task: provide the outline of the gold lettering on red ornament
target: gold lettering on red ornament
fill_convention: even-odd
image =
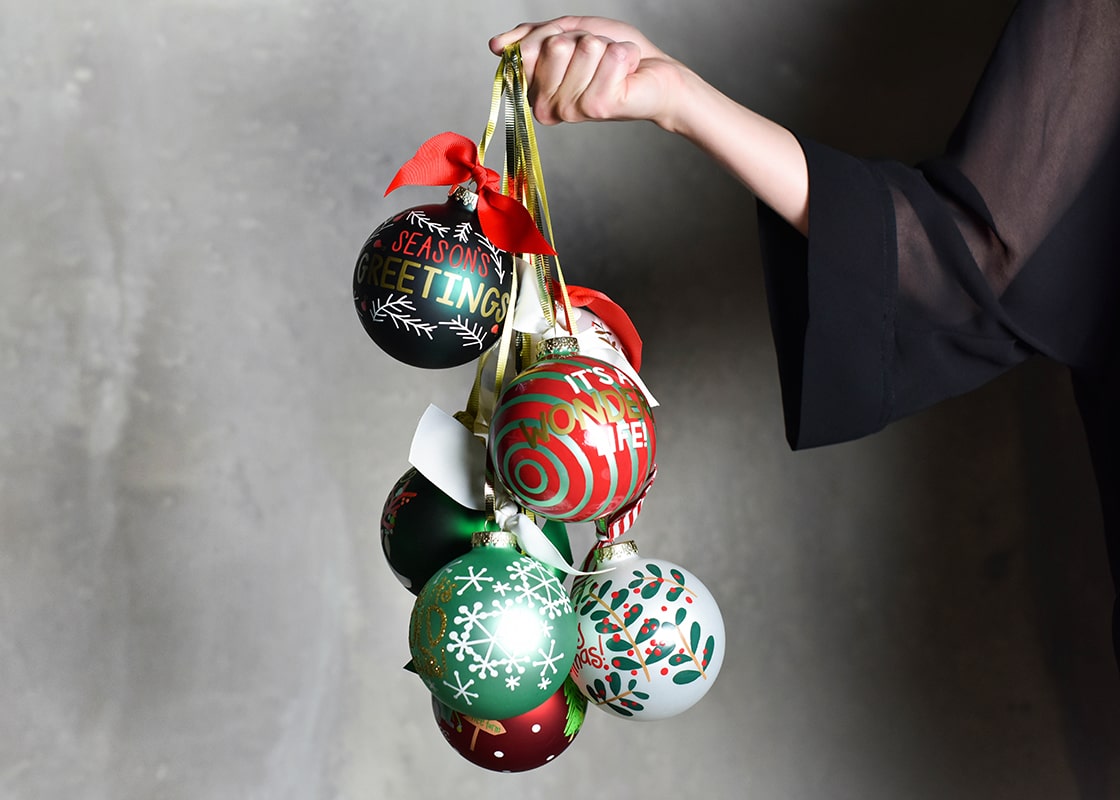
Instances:
[[[594,431],[596,435],[590,438],[600,455],[607,456],[624,450],[648,448],[649,444],[645,406],[640,391],[627,376],[620,372],[610,373],[605,367],[596,367],[572,371],[564,376],[565,381],[575,390],[576,396],[569,402],[560,401],[541,413],[538,419],[531,422],[519,421],[519,429],[531,449],[550,441],[551,435],[565,436],[577,429]]]

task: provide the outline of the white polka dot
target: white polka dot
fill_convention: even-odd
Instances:
[[[499,750],[494,752],[494,756],[498,758],[503,758],[504,756],[504,752]]]
[[[539,733],[541,729],[541,725],[539,724],[534,724],[531,729],[531,732],[535,734],[535,733]]]

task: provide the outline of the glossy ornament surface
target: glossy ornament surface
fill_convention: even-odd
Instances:
[[[576,624],[570,598],[560,581],[540,562],[515,551],[512,536],[501,532],[477,535],[471,551],[440,569],[425,585],[416,598],[410,620],[409,639],[413,667],[435,697],[454,710],[479,719],[504,719],[528,712],[548,699],[565,680],[575,654]]]
[[[600,359],[574,353],[543,358],[512,379],[501,392],[491,421],[489,447],[494,469],[501,483],[523,506],[546,517],[567,522],[588,521],[609,515],[640,495],[654,465],[656,445],[653,416],[644,394],[624,371]]]
[[[577,611],[578,651],[571,678],[593,704],[621,718],[642,721],[662,719],[679,714],[697,703],[709,690],[720,672],[726,647],[723,617],[713,596],[698,578],[683,567],[660,559],[641,557],[632,542],[620,542],[594,550],[589,561],[588,570],[610,570],[602,574],[577,577],[571,593]]]
[[[474,533],[487,527],[485,512],[464,507],[442,491],[415,468],[409,468],[390,491],[383,508],[380,525],[381,544],[387,561],[397,579],[413,594],[417,594],[438,569],[471,550],[471,538]],[[566,525],[555,521],[543,521],[542,531],[567,561],[571,563],[572,553]],[[562,582],[567,576],[561,570],[545,567]]]
[[[475,360],[497,340],[510,302],[512,258],[483,235],[471,192],[461,188],[446,203],[417,206],[398,213],[378,226],[363,245],[355,268],[353,284],[355,306],[362,325],[370,337],[390,356],[412,366],[436,369],[453,367]]]
[[[519,772],[534,769],[552,761],[572,743],[583,724],[587,701],[570,680],[566,680],[560,689],[539,706],[520,715],[502,720],[482,719],[455,711],[433,697],[433,712],[441,732],[450,745],[465,758],[480,767],[499,772]]]

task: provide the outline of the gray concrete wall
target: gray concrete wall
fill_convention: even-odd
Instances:
[[[695,151],[648,125],[591,125],[538,130],[558,240],[569,279],[605,290],[628,308],[646,338],[646,380],[659,398],[660,476],[635,535],[646,553],[683,562],[712,588],[724,610],[730,647],[720,680],[701,704],[674,720],[633,726],[593,711],[574,746],[552,766],[516,777],[476,770],[441,741],[422,684],[402,669],[411,599],[385,567],[376,525],[386,493],[405,468],[411,427],[428,402],[461,408],[473,373],[413,371],[383,356],[363,334],[349,299],[352,263],[372,225],[438,190],[409,189],[381,198],[390,176],[424,138],[446,129],[481,134],[495,63],[485,39],[523,19],[592,12],[629,18],[727,92],[809,135],[862,154],[914,159],[938,149],[960,111],[1010,3],[823,0],[698,3],[231,0],[0,2],[0,17],[0,797],[25,799],[428,798],[504,793],[525,798],[648,796],[830,800],[1120,797],[1120,690],[1108,643],[1109,586],[1091,478],[1064,375],[1039,363],[861,442],[793,455],[785,445],[758,262],[752,198]]]

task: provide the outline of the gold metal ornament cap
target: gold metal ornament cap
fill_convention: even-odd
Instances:
[[[513,534],[503,530],[496,531],[479,531],[472,534],[471,541],[472,547],[516,547],[517,542],[516,538]]]
[[[538,359],[556,356],[571,355],[578,354],[579,350],[578,339],[572,336],[555,336],[557,337],[546,338],[542,340],[537,349],[537,355]]]
[[[465,186],[459,185],[451,189],[448,196],[455,200],[465,207],[467,210],[472,212],[476,210],[479,198],[478,194],[469,190]]]
[[[594,560],[596,565],[602,565],[611,562],[624,560],[638,556],[638,549],[636,544],[628,540],[610,543],[594,550]]]

